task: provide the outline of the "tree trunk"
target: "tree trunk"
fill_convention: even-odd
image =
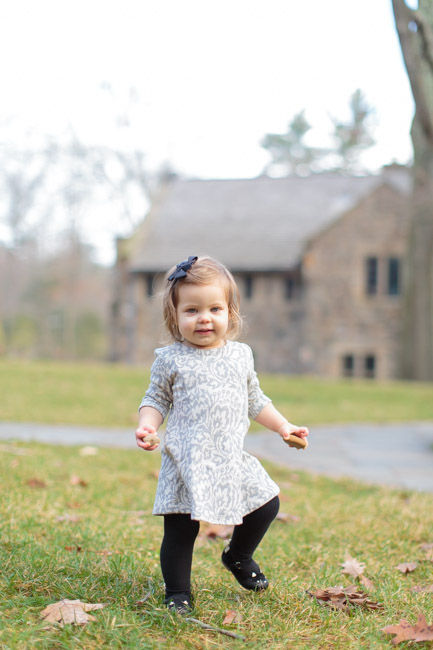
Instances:
[[[408,242],[405,270],[401,359],[402,374],[405,378],[433,381],[433,5],[430,0],[420,0],[418,10],[410,10],[403,0],[392,0],[397,30],[416,107],[411,132],[414,151],[413,190],[411,201],[412,216]]]

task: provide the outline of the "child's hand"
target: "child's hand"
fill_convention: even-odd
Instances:
[[[299,427],[288,422],[284,422],[278,430],[279,435],[285,440],[288,440],[291,434],[293,434],[303,439],[307,438],[309,431],[307,427]]]
[[[152,425],[148,425],[142,424],[137,429],[135,433],[137,445],[143,449],[147,451],[152,451],[158,447],[160,441],[157,435],[157,431]],[[148,441],[143,440],[149,436],[153,437]]]

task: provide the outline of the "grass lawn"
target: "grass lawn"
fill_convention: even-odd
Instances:
[[[286,521],[275,521],[256,555],[272,584],[264,594],[245,592],[219,563],[224,541],[202,538],[197,542],[193,568],[193,582],[196,599],[195,617],[205,623],[241,634],[245,641],[228,638],[168,613],[162,603],[163,589],[158,560],[162,519],[150,516],[160,455],[136,451],[101,449],[93,456],[81,456],[79,448],[0,443],[0,647],[4,650],[64,650],[112,648],[176,648],[343,649],[391,649],[391,636],[382,634],[381,629],[404,618],[415,624],[418,613],[424,613],[429,624],[433,622],[433,593],[416,593],[411,588],[433,584],[433,564],[420,544],[433,543],[433,495],[371,487],[346,480],[337,481],[265,465],[282,489],[282,511],[292,516]],[[341,564],[349,554],[365,564],[365,574],[373,583],[368,592],[371,600],[383,603],[383,610],[352,609],[347,613],[320,606],[305,590],[352,584],[355,579],[341,574]],[[107,604],[86,627],[46,628],[38,615],[46,606],[64,598]],[[128,386],[126,402],[134,391],[140,394],[140,372],[123,369],[107,371],[91,368],[92,381],[112,373],[112,385]],[[39,387],[30,383],[19,398],[29,420],[34,415]],[[242,616],[241,622],[223,626],[225,613],[229,608]],[[417,561],[416,571],[404,575],[395,568],[399,563]],[[418,647],[405,642],[400,648]],[[16,411],[9,411],[10,419],[16,418]],[[144,604],[136,604],[146,595]]]
[[[112,427],[133,427],[137,418],[137,407],[148,385],[149,375],[148,369],[115,365],[58,363],[52,362],[20,362],[9,360],[0,360],[0,419],[8,421],[29,421],[46,423],[90,425]],[[343,380],[333,381],[314,378],[260,374],[261,386],[288,419],[299,424],[313,425],[334,422],[359,422],[364,421],[391,422],[425,420],[433,420],[433,383],[382,382]]]

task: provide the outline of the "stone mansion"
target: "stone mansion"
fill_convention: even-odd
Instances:
[[[399,377],[398,356],[401,316],[402,264],[409,222],[407,199],[410,189],[410,173],[405,167],[389,166],[380,175],[354,176],[332,173],[275,179],[266,176],[242,180],[184,180],[176,178],[165,184],[154,199],[148,215],[133,237],[118,241],[111,323],[111,356],[113,360],[151,365],[154,347],[164,344],[159,293],[163,276],[170,267],[191,255],[210,255],[223,262],[233,272],[241,293],[241,307],[246,323],[242,339],[252,347],[257,370],[270,372],[387,379]]]

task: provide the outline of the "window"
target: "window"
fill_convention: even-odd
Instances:
[[[295,283],[294,278],[290,277],[288,277],[287,279],[286,277],[285,288],[285,296],[287,300],[292,300],[295,296]]]
[[[400,260],[393,257],[388,259],[388,295],[400,295]]]
[[[245,277],[245,295],[246,299],[251,299],[253,294],[253,276],[249,274],[248,273]]]
[[[367,295],[376,295],[378,287],[378,261],[377,257],[368,257],[366,261],[366,291]]]
[[[344,355],[342,360],[343,366],[343,376],[348,377],[353,377],[354,375],[354,356],[351,354],[346,354],[348,355]]]
[[[374,378],[376,374],[376,360],[374,355],[367,355],[364,360],[364,373],[366,378]]]
[[[154,293],[154,275],[152,274],[146,274],[146,293],[147,297],[153,297]]]

